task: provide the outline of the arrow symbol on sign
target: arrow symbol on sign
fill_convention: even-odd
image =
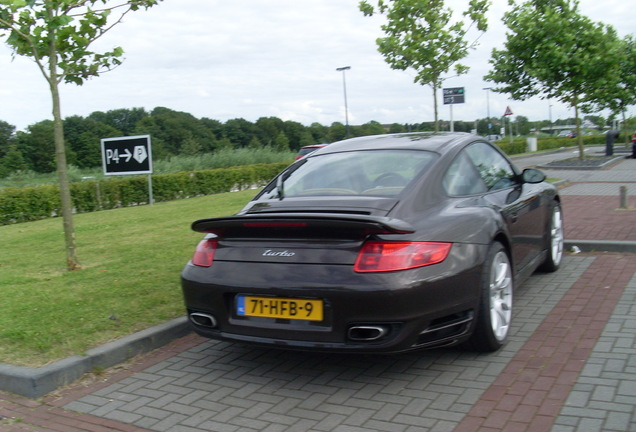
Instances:
[[[130,158],[131,160],[132,155],[129,150],[130,149],[125,149],[125,153],[122,153],[121,158],[126,157],[126,162],[129,162]]]

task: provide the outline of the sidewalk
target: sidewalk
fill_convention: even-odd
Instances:
[[[636,431],[636,254],[598,251],[567,255],[558,273],[534,275],[516,294],[514,325],[510,342],[499,352],[481,356],[455,349],[428,351],[391,356],[350,356],[273,351],[208,340],[191,334],[123,366],[35,400],[0,392],[0,431],[120,432],[273,431],[393,432],[440,431],[524,431],[541,432]],[[565,237],[569,244],[628,244],[636,241],[636,160],[626,159],[606,171],[545,171],[549,177],[570,180],[561,189],[565,219]],[[514,159],[519,168],[540,165],[546,161],[573,156],[569,152]],[[628,187],[628,209],[619,209],[619,186]]]
[[[623,159],[609,169],[601,170],[555,170],[541,169],[551,178],[567,179],[568,183],[561,187],[560,192],[564,210],[566,247],[576,246],[585,251],[600,251],[636,252],[636,159]],[[519,158],[515,161],[521,168],[544,164],[549,161],[575,156],[579,151],[568,150],[561,153]],[[621,187],[625,187],[627,195],[627,208],[621,208]],[[592,148],[587,151],[595,155],[601,152],[603,148]]]

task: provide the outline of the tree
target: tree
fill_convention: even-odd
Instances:
[[[259,150],[263,148],[263,146],[259,139],[255,136],[250,140],[250,142],[247,148],[251,150]]]
[[[528,135],[530,132],[531,126],[528,118],[524,116],[518,115],[520,116],[516,116],[515,121],[514,121],[516,133],[520,135]]]
[[[22,154],[15,144],[11,144],[8,149],[4,156],[0,157],[0,177],[4,177],[14,172],[25,170],[28,168]]]
[[[254,124],[242,118],[236,118],[226,121],[223,128],[223,135],[230,140],[234,148],[243,148],[248,146],[251,139],[255,134],[254,129],[255,129]]]
[[[596,97],[599,88],[607,88],[610,82],[618,47],[616,34],[611,27],[596,23],[578,13],[577,0],[529,0],[520,5],[514,4],[512,10],[504,14],[503,21],[509,29],[504,50],[494,49],[490,61],[493,67],[485,79],[503,85],[492,90],[511,94],[513,99],[522,100],[538,95],[566,103],[574,108],[577,133],[581,159],[584,155],[582,136],[580,132],[579,110],[581,103],[589,102]]]
[[[210,152],[216,145],[216,138],[213,132],[195,117],[189,113],[181,112],[162,107],[157,107],[152,110],[150,115],[137,122],[134,129],[136,134],[149,134],[153,136],[153,154],[155,154],[154,149],[155,140],[161,144],[160,153],[157,153],[157,158],[180,154],[182,146],[189,140],[194,139],[199,143],[200,148],[200,152]]]
[[[289,140],[285,134],[285,133],[281,131],[276,138],[274,142],[274,150],[278,152],[282,152],[289,151],[290,149],[289,144]]]
[[[256,136],[262,145],[271,146],[274,142],[276,138],[283,128],[283,122],[281,119],[274,117],[261,117],[255,122],[254,129]],[[253,139],[253,137],[250,141],[250,146]]]
[[[148,114],[144,108],[134,108],[132,109],[119,109],[107,111],[106,113],[100,112],[94,112],[90,114],[88,118],[108,125],[120,131],[125,136],[133,135],[136,126],[139,121],[148,116]]]
[[[27,162],[29,168],[39,173],[49,173],[55,171],[55,150],[53,145],[54,139],[54,133],[53,122],[50,120],[45,120],[29,126],[25,132],[20,131],[16,133],[16,140],[18,148]]]
[[[605,108],[609,108],[613,116],[622,115],[624,128],[627,123],[625,114],[629,106],[636,104],[636,93],[634,90],[636,87],[636,41],[633,35],[627,35],[624,39],[618,42],[619,47],[616,51],[616,56],[613,60],[613,71],[608,71],[606,85],[601,87],[597,87],[592,95],[590,103],[583,107],[583,110],[587,112],[597,112]],[[631,134],[625,133],[625,144],[628,145],[631,140]]]
[[[377,39],[378,49],[392,69],[403,70],[412,69],[417,73],[413,82],[431,86],[433,92],[435,125],[435,132],[439,131],[437,93],[446,78],[442,77],[454,66],[456,76],[468,72],[468,67],[457,62],[468,55],[468,50],[476,44],[469,44],[465,37],[474,24],[479,32],[486,32],[487,26],[486,13],[490,4],[490,0],[470,0],[468,9],[462,14],[471,24],[465,29],[463,20],[451,23],[452,11],[445,7],[444,0],[377,0],[377,8],[366,0],[359,2],[359,8],[367,17],[378,13],[387,15],[388,22],[381,27],[386,36]]]
[[[0,158],[8,151],[9,145],[14,134],[15,130],[15,126],[9,124],[9,123],[0,120]]]
[[[293,150],[297,150],[301,147],[300,144],[301,139],[305,130],[305,126],[300,123],[295,121],[288,120],[283,123],[283,131],[285,135],[289,141],[289,148]]]
[[[180,154],[186,156],[196,156],[202,153],[202,148],[200,144],[194,137],[190,136],[190,137],[186,138],[182,144],[180,150]]]
[[[340,122],[333,122],[329,128],[327,138],[327,142],[331,143],[342,140],[346,139],[346,128],[344,124]]]
[[[69,270],[79,269],[80,265],[76,251],[76,244],[72,213],[72,203],[68,176],[59,87],[62,82],[80,85],[88,79],[99,75],[121,64],[122,48],[118,46],[109,52],[99,53],[91,51],[91,45],[105,33],[119,23],[129,12],[155,5],[161,0],[132,0],[126,1],[90,0],[2,0],[0,8],[0,36],[7,36],[6,42],[15,54],[30,57],[36,64],[49,86],[52,102],[56,164],[61,198],[61,207],[65,237],[67,264]],[[111,21],[111,14],[116,15]]]
[[[93,119],[93,115],[86,119],[80,116],[72,116],[64,119],[64,135],[67,148],[67,154],[73,158],[72,160],[67,158],[67,161],[80,168],[89,168],[101,166],[102,160],[99,143],[102,138],[122,136],[121,131],[109,125]]]
[[[319,124],[321,123],[314,122],[309,126],[309,130],[313,138],[314,143],[318,143],[329,142],[329,127]]]

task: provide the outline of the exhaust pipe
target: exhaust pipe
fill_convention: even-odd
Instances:
[[[389,330],[386,326],[352,326],[348,331],[348,339],[355,341],[374,341],[382,338],[388,334]]]
[[[208,328],[215,328],[217,325],[216,319],[211,315],[202,313],[198,313],[194,312],[195,313],[190,313],[189,318],[195,325]]]

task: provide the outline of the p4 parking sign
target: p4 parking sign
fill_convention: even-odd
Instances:
[[[106,175],[152,174],[152,166],[151,140],[149,135],[142,135],[138,136],[134,136],[110,138],[105,138],[101,140],[102,157],[104,173]]]

